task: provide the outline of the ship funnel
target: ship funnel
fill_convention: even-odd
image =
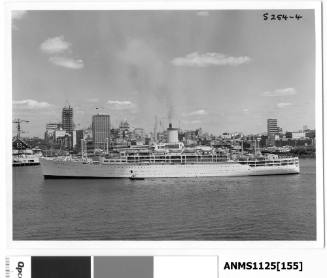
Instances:
[[[168,139],[168,143],[176,143],[180,142],[178,140],[178,129],[172,127],[172,123],[169,123],[169,126],[167,130]]]

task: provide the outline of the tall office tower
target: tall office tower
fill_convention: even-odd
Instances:
[[[277,124],[277,119],[267,119],[267,129],[268,141],[268,145],[273,146],[275,145],[275,135],[278,135],[279,133],[279,128]]]
[[[64,130],[68,133],[72,133],[73,129],[74,129],[73,118],[73,109],[69,104],[68,108],[66,105],[62,110],[62,126],[63,130]]]
[[[106,114],[97,114],[92,116],[92,127],[93,139],[94,147],[95,149],[99,149],[106,150],[107,146],[108,143],[109,145],[110,135],[110,115]]]

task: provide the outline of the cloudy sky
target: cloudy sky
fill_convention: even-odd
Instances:
[[[303,20],[275,21],[264,21],[262,15],[265,11],[43,11],[12,12],[13,117],[32,121],[25,128],[28,132],[26,136],[42,136],[47,122],[61,121],[61,108],[68,103],[74,107],[74,121],[77,127],[83,128],[90,125],[92,115],[99,111],[110,114],[113,126],[117,126],[121,120],[127,119],[133,127],[142,127],[149,131],[153,129],[155,114],[165,126],[170,118],[174,125],[186,129],[201,128],[216,134],[226,131],[241,131],[247,133],[265,132],[266,128],[266,118],[275,117],[284,130],[299,130],[304,125],[314,128],[315,62],[314,11],[292,11],[286,12],[292,16],[297,13],[303,15]]]

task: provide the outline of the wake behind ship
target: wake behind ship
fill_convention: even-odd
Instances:
[[[277,155],[255,156],[242,156],[232,159],[222,155],[211,147],[199,146],[191,149],[185,148],[183,143],[178,141],[178,130],[174,128],[170,125],[167,131],[168,143],[162,143],[153,145],[151,149],[140,152],[126,150],[121,152],[115,156],[102,156],[95,160],[86,157],[78,158],[68,157],[40,158],[43,175],[46,178],[128,178],[133,179],[152,178],[203,177],[236,176],[274,175],[287,174],[296,174],[300,172],[299,160],[298,157],[278,157]]]

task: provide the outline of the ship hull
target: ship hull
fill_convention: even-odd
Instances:
[[[134,164],[130,163],[126,164],[101,164],[83,163],[79,161],[61,161],[45,159],[40,159],[43,175],[46,178],[129,178],[133,177],[142,178],[166,178],[171,177],[175,178],[182,177],[201,177],[236,176],[276,175],[287,174],[295,174],[299,173],[299,166],[295,164],[291,165],[269,166],[252,167],[248,165],[243,165],[236,162],[227,162],[202,164],[198,163],[194,164]]]

